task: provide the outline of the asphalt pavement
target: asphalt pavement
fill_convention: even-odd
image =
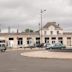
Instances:
[[[69,60],[65,59],[47,59],[35,58],[25,57],[20,55],[20,53],[32,51],[33,50],[15,50],[13,51],[6,51],[5,53],[1,53],[0,51],[0,72],[72,72],[72,60],[71,60],[67,59]]]

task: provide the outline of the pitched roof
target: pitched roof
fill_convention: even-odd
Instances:
[[[55,27],[57,30],[57,28],[61,29],[63,28],[59,27],[59,23],[57,26],[56,22],[49,22],[42,28],[47,28],[51,26],[51,25]]]

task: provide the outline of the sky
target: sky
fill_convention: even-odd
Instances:
[[[18,28],[23,31],[27,28],[34,29],[34,30],[38,30],[39,28],[40,18],[41,20],[40,15],[40,10],[43,9],[41,10],[45,10],[47,11],[43,12],[43,21],[42,19],[43,23],[43,27],[47,22],[58,22],[56,23],[60,24],[61,27],[64,28],[65,31],[72,31],[72,0],[0,0],[0,27],[4,30],[6,28],[10,26],[12,28]]]

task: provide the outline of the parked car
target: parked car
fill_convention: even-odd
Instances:
[[[53,46],[49,43],[45,43],[44,46],[47,51],[49,49]]]
[[[65,49],[66,47],[66,46],[60,43],[56,43],[50,46],[48,44],[47,48],[50,49]]]
[[[5,52],[7,48],[6,47],[5,43],[0,43],[0,50],[1,52]]]
[[[39,47],[43,48],[44,47],[44,43],[40,44],[35,44],[35,47]]]

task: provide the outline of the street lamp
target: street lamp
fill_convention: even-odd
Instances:
[[[42,43],[42,20],[43,16],[42,18],[44,12],[47,10],[42,10],[42,8],[40,13],[41,15],[41,33],[40,38],[41,42],[39,43]]]

